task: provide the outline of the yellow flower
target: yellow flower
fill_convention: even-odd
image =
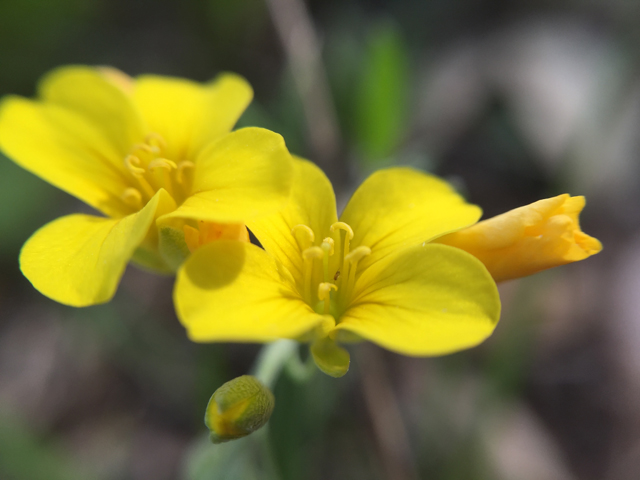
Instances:
[[[90,205],[107,216],[71,215],[60,218],[42,227],[25,243],[20,256],[21,269],[35,287],[50,298],[69,305],[82,306],[106,302],[112,297],[125,267],[130,259],[151,269],[168,272],[175,270],[191,249],[210,239],[208,233],[194,239],[193,230],[223,228],[219,224],[233,224],[237,238],[241,238],[244,220],[278,209],[286,201],[291,184],[292,160],[281,137],[264,129],[246,128],[230,133],[233,126],[252,98],[252,90],[245,80],[235,75],[225,74],[208,84],[201,85],[182,79],[146,75],[133,79],[116,70],[85,67],[65,67],[48,74],[39,85],[39,99],[34,101],[14,96],[5,98],[0,106],[0,149],[19,165]],[[188,232],[189,246],[185,241],[185,228]]]
[[[504,281],[529,275],[550,268],[585,259],[601,251],[602,246],[599,241],[581,231],[578,218],[585,204],[584,196],[570,197],[567,193],[555,197],[538,201],[532,204],[515,209],[472,226],[439,238],[437,242],[462,249],[470,253],[482,261],[497,282]]]
[[[495,283],[480,261],[460,249],[429,243],[432,239],[475,223],[482,213],[478,207],[468,204],[443,181],[411,169],[397,168],[378,172],[369,177],[356,192],[338,220],[332,186],[322,172],[310,162],[296,159],[291,197],[289,206],[275,214],[249,220],[246,224],[264,246],[264,250],[252,244],[228,241],[213,242],[199,249],[179,269],[174,296],[177,312],[191,339],[198,341],[226,341],[267,342],[280,338],[291,338],[311,342],[311,352],[318,367],[331,376],[342,376],[349,368],[349,353],[335,342],[367,339],[393,351],[409,355],[440,355],[475,346],[491,334],[499,318],[500,303]]]

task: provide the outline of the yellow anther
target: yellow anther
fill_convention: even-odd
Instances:
[[[162,174],[160,179],[155,178],[159,185],[165,189],[173,198],[174,194],[173,187],[172,183],[171,170],[176,169],[177,165],[173,161],[163,158],[157,158],[149,163],[148,168],[149,170],[154,172],[158,169],[162,169]]]
[[[130,152],[133,154],[136,153],[141,152],[152,155],[156,153],[152,147],[146,144],[136,144],[131,148]]]
[[[334,241],[332,238],[328,237],[324,239],[321,245],[321,247],[327,254],[327,256],[332,256],[334,253]]]
[[[130,187],[125,189],[122,195],[123,201],[136,209],[142,208],[142,196],[139,190]]]
[[[349,240],[353,239],[354,235],[352,228],[347,224],[343,222],[337,222],[333,224],[332,224],[329,231],[333,232],[337,230],[338,229],[344,230],[347,234]]]
[[[145,143],[152,147],[156,147],[160,149],[160,150],[164,150],[167,146],[166,142],[163,137],[159,133],[151,132],[145,136]]]
[[[323,309],[323,313],[327,315],[330,314],[330,294],[331,290],[337,291],[338,289],[336,285],[329,283],[324,282],[319,284],[318,289],[318,300],[324,302]]]
[[[304,250],[308,248],[313,244],[315,237],[313,230],[309,227],[303,224],[298,224],[292,228],[291,232],[297,242],[300,249]]]
[[[141,168],[141,163],[140,159],[136,156],[132,155],[128,155],[124,161],[125,165],[131,173],[135,176],[140,176],[145,174],[146,170],[143,168]]]
[[[182,160],[184,161],[179,162],[177,166],[176,179],[179,184],[184,185],[186,182],[186,170],[192,170],[195,168],[195,164],[193,162],[186,160]]]
[[[303,260],[322,259],[324,256],[324,252],[321,247],[315,246],[313,246],[306,249],[302,252]]]
[[[158,168],[162,168],[169,171],[173,169],[177,169],[177,165],[173,161],[163,158],[159,158],[150,162],[147,169],[152,170]]]
[[[359,246],[348,254],[345,258],[345,262],[349,262],[351,264],[355,264],[363,258],[371,253],[371,249],[366,246]]]
[[[320,301],[328,300],[330,297],[330,291],[333,290],[337,292],[338,288],[335,284],[326,282],[323,282],[319,284],[318,289],[318,297]]]

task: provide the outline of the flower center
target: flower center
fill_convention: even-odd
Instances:
[[[354,234],[350,226],[343,222],[336,222],[330,228],[331,236],[323,239],[319,245],[315,245],[315,234],[311,228],[302,224],[296,225],[291,232],[300,248],[303,263],[301,293],[304,301],[319,313],[332,315],[338,320],[346,308],[352,296],[355,283],[358,263],[365,256],[371,253],[371,248],[361,245],[350,252],[350,242],[353,238]]]
[[[182,160],[177,163],[169,159],[165,158],[166,144],[165,140],[158,133],[151,133],[145,137],[144,142],[133,146],[129,154],[125,157],[124,162],[130,175],[131,186],[125,189],[122,195],[123,201],[136,210],[141,209],[155,194],[160,188],[164,188],[174,199],[179,206],[189,195],[191,187],[193,170],[195,166],[193,162],[186,160]]]

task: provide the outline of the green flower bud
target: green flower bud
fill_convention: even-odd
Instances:
[[[240,438],[246,436],[265,425],[272,413],[275,402],[272,392],[255,377],[247,375],[243,375],[225,383],[214,392],[207,406],[205,417],[205,424],[210,431],[210,438],[213,443],[220,443]]]

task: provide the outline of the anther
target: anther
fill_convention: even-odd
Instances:
[[[184,161],[179,162],[177,166],[176,179],[178,184],[184,185],[186,182],[186,170],[191,170],[195,168],[195,164],[193,162],[186,160],[182,160]]]
[[[174,196],[172,182],[171,173],[170,173],[172,169],[176,169],[177,165],[173,161],[163,158],[157,158],[149,163],[148,168],[150,171],[154,171],[157,169],[163,169],[162,178],[163,179],[159,180],[160,184],[172,197]]]
[[[156,153],[152,147],[145,143],[141,144],[136,144],[132,147],[130,151],[132,152],[136,152],[140,151],[152,154]]]
[[[318,289],[318,296],[319,300],[323,301],[329,299],[330,291],[332,290],[337,291],[338,287],[334,284],[326,282],[323,282],[319,284]]]
[[[323,278],[325,282],[328,281],[330,276],[329,271],[329,257],[334,254],[334,241],[331,237],[326,237],[322,242],[320,248],[324,251],[323,260]]]
[[[139,190],[129,187],[124,190],[122,197],[123,201],[137,210],[142,209],[142,196]]]
[[[308,248],[313,244],[315,237],[313,230],[307,226],[303,224],[299,224],[292,227],[291,233],[297,241],[299,248],[303,251]]]
[[[352,228],[347,224],[343,222],[337,222],[333,224],[332,224],[329,231],[333,232],[337,230],[338,229],[344,230],[347,234],[349,240],[353,239],[354,235]]]
[[[324,253],[323,249],[317,246],[313,246],[306,249],[302,252],[303,259],[305,260],[322,259],[324,255]]]
[[[327,254],[327,256],[332,256],[334,253],[334,241],[332,238],[328,237],[324,239],[323,240],[321,247]]]
[[[337,291],[338,289],[336,285],[329,283],[324,282],[319,284],[318,289],[318,300],[324,302],[324,314],[330,314],[330,294],[331,290]]]
[[[357,263],[364,257],[371,253],[371,249],[366,246],[359,246],[348,254],[345,258],[345,262],[351,263],[352,265]]]
[[[159,158],[154,160],[149,163],[148,168],[150,170],[157,168],[161,168],[165,169],[169,171],[173,169],[177,169],[177,165],[173,161],[163,158]]]
[[[146,170],[140,166],[141,164],[140,159],[136,156],[132,155],[128,155],[124,161],[125,165],[134,176],[140,176],[145,174]]]
[[[132,155],[128,155],[124,161],[126,167],[131,173],[138,181],[144,193],[150,198],[154,197],[155,191],[144,177],[146,170],[140,166],[141,164],[140,159],[136,156]]]
[[[145,143],[152,147],[156,147],[162,150],[166,149],[167,144],[163,137],[159,133],[151,132],[145,136]]]

